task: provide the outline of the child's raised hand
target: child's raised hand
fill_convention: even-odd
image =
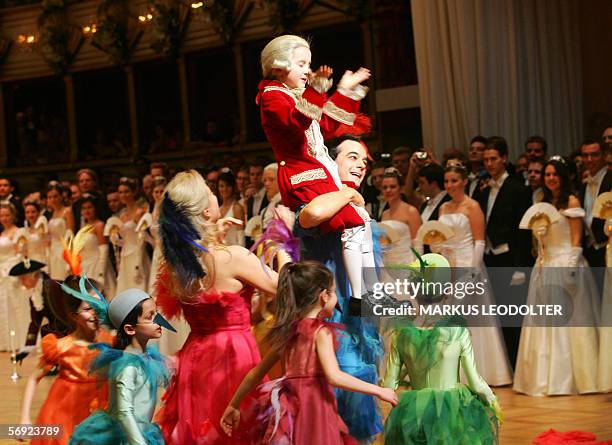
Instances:
[[[394,390],[390,388],[387,388],[381,387],[378,395],[378,398],[389,403],[394,407],[397,406],[398,402],[398,397]]]
[[[319,77],[327,79],[331,77],[333,73],[333,69],[329,66],[325,65],[322,65],[317,71],[310,74],[310,77]]]
[[[339,88],[344,88],[350,90],[354,89],[358,85],[366,80],[370,78],[371,74],[369,69],[368,69],[362,67],[354,72],[347,70],[342,77],[338,85]]]
[[[222,416],[220,421],[222,429],[227,435],[231,437],[233,429],[238,427],[240,420],[240,410],[235,408],[229,404]]]

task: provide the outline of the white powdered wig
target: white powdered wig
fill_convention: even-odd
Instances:
[[[303,47],[310,49],[309,42],[303,38],[295,35],[284,35],[275,38],[268,43],[261,52],[261,65],[264,78],[272,78],[272,70],[275,68],[289,71],[291,67],[291,58],[296,48]]]
[[[278,171],[278,164],[276,163],[271,163],[264,167],[263,173],[264,172],[268,171],[272,171],[275,173],[279,172]]]

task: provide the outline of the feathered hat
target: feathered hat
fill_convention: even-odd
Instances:
[[[183,288],[190,288],[193,284],[206,276],[206,272],[196,254],[199,251],[209,252],[206,248],[198,243],[201,235],[191,221],[190,217],[184,209],[170,198],[166,192],[161,204],[158,223],[164,258],[167,264],[171,266]]]
[[[286,251],[294,262],[299,261],[300,251],[300,243],[299,238],[294,237],[290,229],[280,218],[275,216],[269,223],[261,238],[257,240],[250,250],[256,253],[261,259],[262,267],[268,259],[268,265],[273,269],[273,263],[277,253],[282,250]]]
[[[84,246],[88,234],[93,231],[93,225],[86,225],[80,229],[74,237],[71,235],[67,241],[62,238],[63,246],[63,258],[69,266],[72,275],[80,275],[81,271],[81,258],[80,253]]]
[[[62,283],[61,286],[62,290],[68,294],[91,305],[101,323],[105,324],[118,330],[125,319],[134,308],[142,301],[150,298],[150,295],[139,289],[128,289],[120,293],[109,303],[101,293],[86,276],[82,276],[79,281],[79,290],[77,291]],[[176,330],[161,314],[157,313],[152,322],[176,333]],[[88,293],[87,286],[91,288],[97,296],[97,298]]]

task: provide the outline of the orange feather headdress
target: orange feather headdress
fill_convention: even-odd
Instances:
[[[86,225],[79,230],[75,236],[70,235],[69,239],[67,241],[62,237],[63,247],[63,258],[69,266],[72,275],[80,275],[81,271],[81,259],[80,253],[85,243],[88,234],[93,231],[93,225]]]

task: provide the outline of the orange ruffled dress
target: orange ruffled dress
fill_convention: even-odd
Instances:
[[[58,424],[63,426],[63,434],[60,438],[33,439],[30,443],[34,445],[67,445],[74,428],[94,411],[106,407],[108,400],[108,384],[94,375],[89,375],[89,365],[100,351],[90,349],[87,345],[76,342],[73,336],[69,335],[58,339],[55,334],[49,334],[42,339],[42,345],[43,355],[40,360],[40,366],[46,375],[54,366],[59,365],[59,373],[52,386],[36,420],[36,424],[40,425],[49,424]],[[97,338],[98,342],[112,343],[113,337],[104,331]]]

